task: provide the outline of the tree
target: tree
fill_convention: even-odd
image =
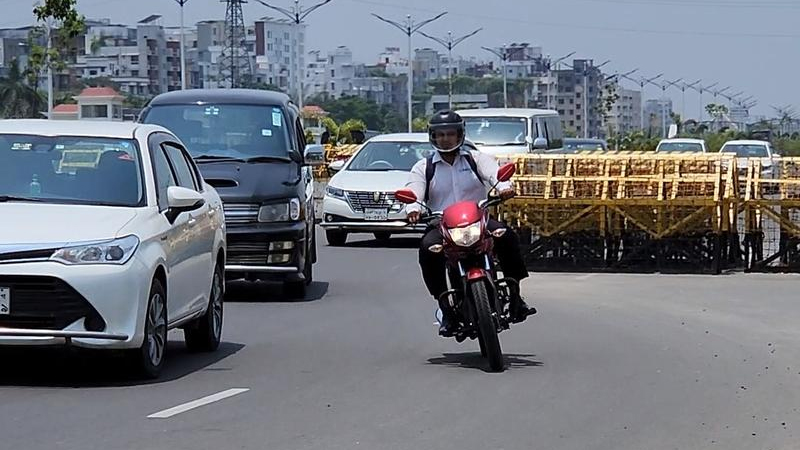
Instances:
[[[30,54],[28,63],[30,78],[38,83],[40,73],[45,70],[60,71],[65,69],[68,61],[75,53],[75,38],[85,31],[85,24],[84,17],[78,14],[76,7],[76,0],[44,0],[44,4],[39,4],[34,7],[33,12],[38,24],[31,32],[29,36]]]
[[[416,132],[425,132],[427,129],[428,121],[426,118],[422,117],[418,117],[413,119],[412,124],[412,130]]]
[[[35,118],[39,117],[39,112],[43,110],[45,106],[45,102],[41,95],[33,88],[27,84],[25,79],[19,69],[16,59],[13,59],[10,65],[8,77],[0,81],[0,104],[2,104],[2,118]]]
[[[338,99],[333,99],[326,95],[318,95],[306,100],[307,104],[314,104],[319,106],[329,113],[329,118],[333,119],[334,123],[343,123],[350,119],[359,119],[365,124],[367,129],[385,132],[399,131],[405,128],[406,124],[404,117],[399,115],[390,105],[379,105],[373,101],[353,96],[344,96]],[[331,136],[337,135],[331,131]]]
[[[338,142],[344,144],[354,144],[356,140],[353,132],[365,132],[367,128],[365,123],[361,120],[355,119],[347,119],[339,128]]]

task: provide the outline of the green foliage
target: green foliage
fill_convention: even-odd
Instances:
[[[85,31],[85,18],[76,11],[76,0],[45,0],[44,4],[40,4],[34,7],[33,12],[38,25],[32,29],[28,37],[28,42],[30,53],[28,61],[29,79],[35,85],[39,78],[42,71],[50,68],[57,71],[65,69],[76,49],[75,38]],[[52,45],[48,50],[48,38]]]
[[[8,77],[0,80],[0,114],[2,118],[36,118],[40,117],[39,112],[46,109],[46,102],[39,92],[27,84],[19,68],[15,58],[10,65]]]
[[[307,99],[306,103],[318,105],[329,113],[334,123],[344,123],[350,119],[359,119],[365,124],[366,129],[384,132],[395,132],[403,130],[406,125],[405,119],[401,116],[390,105],[379,105],[373,101],[369,101],[358,97],[347,96],[337,99],[333,99],[327,96],[321,95]],[[337,135],[329,129],[331,136]],[[323,126],[327,126],[323,120]]]

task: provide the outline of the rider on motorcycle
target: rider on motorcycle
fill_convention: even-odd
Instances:
[[[447,110],[437,113],[429,120],[428,129],[430,142],[437,151],[427,158],[419,161],[412,168],[407,186],[434,211],[441,211],[460,201],[480,201],[486,199],[489,188],[497,182],[498,164],[494,157],[465,145],[465,124],[461,116],[454,112]],[[425,284],[430,293],[439,304],[443,317],[439,335],[452,336],[457,322],[455,312],[443,294],[447,291],[445,254],[428,251],[431,245],[442,243],[443,237],[440,228],[430,225],[421,241],[419,252],[419,262]],[[527,277],[528,273],[520,251],[519,237],[509,228],[501,237],[494,237],[494,248],[504,276],[518,282]],[[519,297],[518,289],[512,289],[512,305],[518,305],[511,312],[512,322],[521,322],[537,311],[528,305]],[[504,200],[515,196],[511,183],[506,182],[497,184],[498,195]],[[417,204],[409,204],[407,208],[408,221],[413,224],[419,221],[422,207]],[[489,218],[488,231],[506,227],[501,222]]]

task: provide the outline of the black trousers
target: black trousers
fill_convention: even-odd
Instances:
[[[440,228],[432,227],[426,232],[421,241],[419,252],[419,262],[425,284],[431,295],[436,299],[447,290],[446,259],[443,253],[434,253],[427,250],[431,245],[443,243],[443,238]],[[519,282],[529,275],[521,253],[519,236],[509,227],[502,237],[494,239],[494,251],[499,261],[501,269],[505,277],[512,278]],[[489,218],[487,226],[489,232],[506,226],[498,221]]]

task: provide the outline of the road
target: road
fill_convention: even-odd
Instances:
[[[147,383],[128,378],[114,359],[58,351],[4,352],[0,375],[0,449],[15,450],[111,448],[123,450],[224,449],[314,450],[391,449],[790,449],[800,443],[800,304],[796,301],[800,276],[735,274],[718,276],[559,274],[535,274],[523,284],[525,296],[541,313],[500,335],[509,370],[501,374],[488,373],[473,340],[461,344],[437,337],[433,319],[434,303],[425,295],[418,272],[413,239],[393,239],[386,249],[364,235],[345,248],[321,247],[315,282],[306,302],[287,302],[274,285],[236,285],[228,292],[223,345],[215,355],[187,354],[178,331],[172,334],[168,366],[162,380]],[[172,408],[218,393],[223,397],[199,407]],[[160,412],[168,418],[148,418]]]

